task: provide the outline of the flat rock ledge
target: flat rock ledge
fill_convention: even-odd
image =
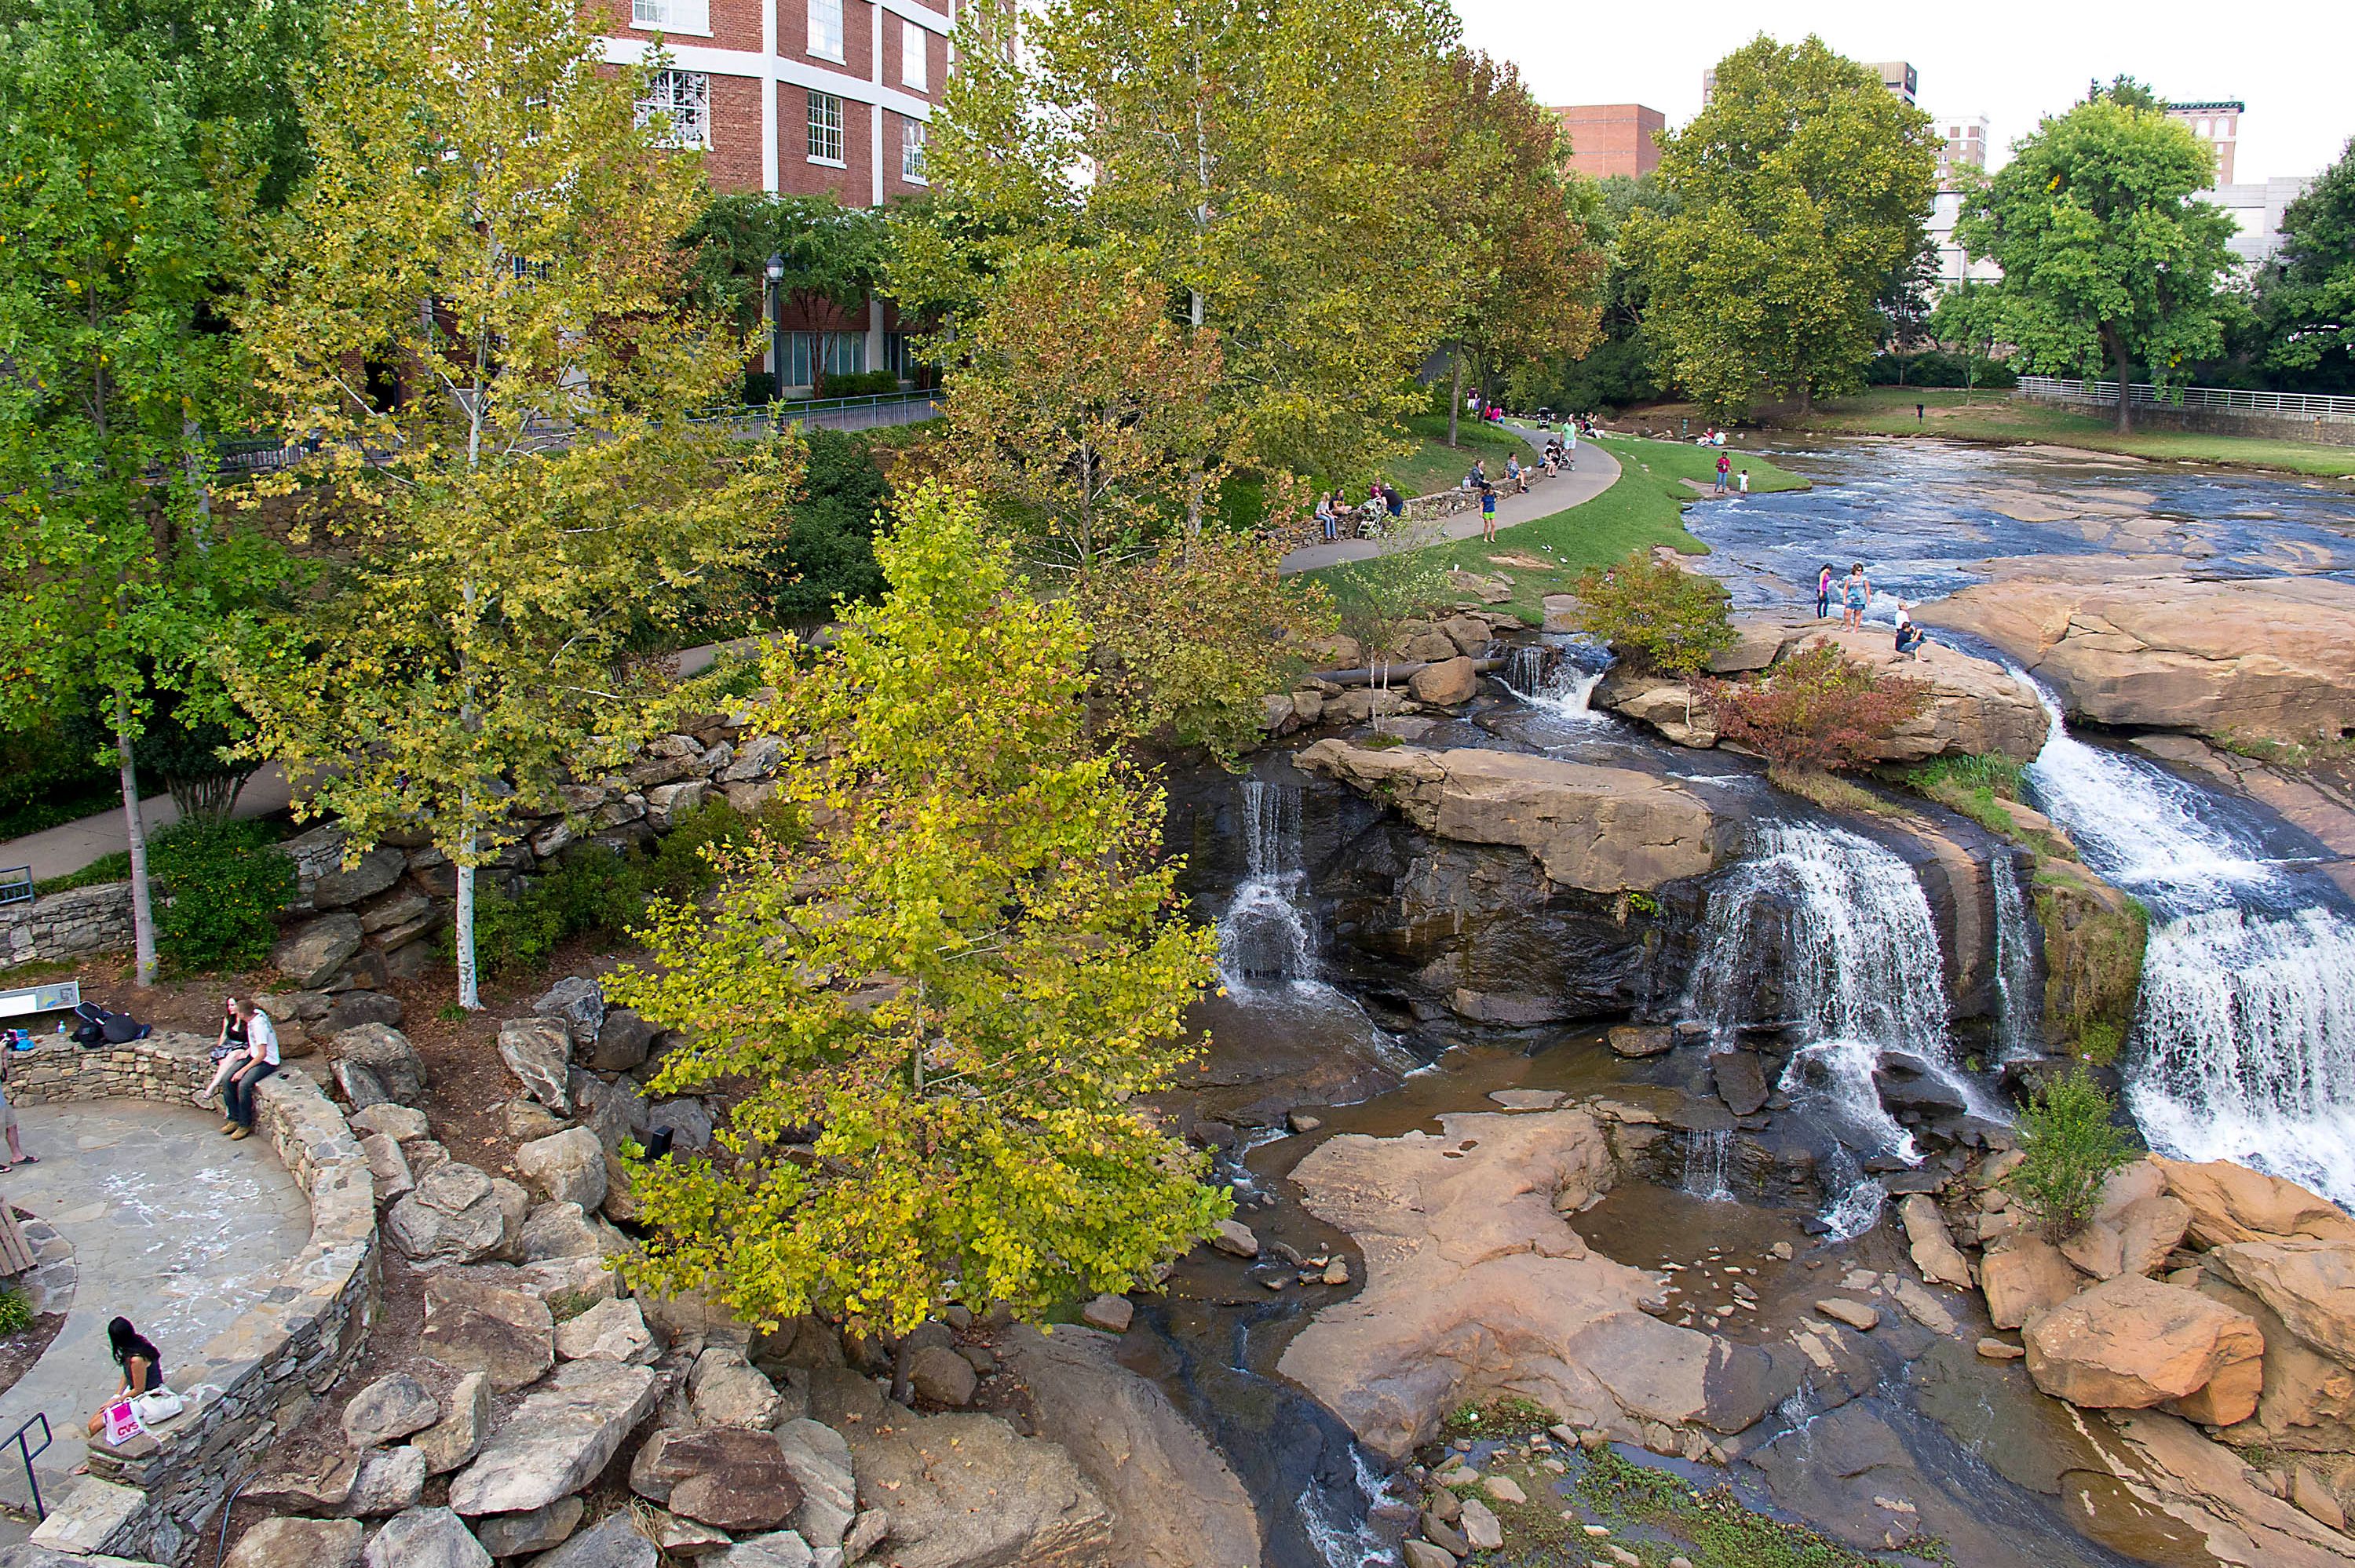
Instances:
[[[1579,763],[1522,754],[1468,748],[1437,750],[1408,745],[1373,750],[1337,737],[1321,740],[1296,754],[1295,764],[1309,772],[1336,779],[1394,806],[1414,825],[1443,839],[1524,848],[1555,885],[1603,895],[1651,890],[1672,881],[1706,874],[1731,858],[1739,846],[1739,825],[1696,792],[1678,783],[1638,769]]]

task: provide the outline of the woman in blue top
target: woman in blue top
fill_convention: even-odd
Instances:
[[[1860,628],[1870,593],[1870,586],[1862,562],[1853,564],[1844,582],[1844,604],[1843,625],[1849,628]]]

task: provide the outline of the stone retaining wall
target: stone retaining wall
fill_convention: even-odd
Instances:
[[[203,1529],[234,1483],[252,1470],[264,1452],[313,1413],[314,1404],[360,1351],[378,1308],[378,1255],[373,1187],[357,1137],[320,1088],[300,1074],[285,1071],[266,1081],[257,1093],[257,1125],[310,1201],[314,1225],[308,1243],[288,1264],[264,1300],[178,1368],[171,1381],[188,1405],[180,1417],[119,1447],[91,1445],[91,1478],[58,1506],[33,1539],[45,1544],[176,1564],[194,1561]],[[210,1078],[208,1042],[194,1034],[168,1033],[97,1051],[48,1044],[11,1062],[8,1090],[20,1105],[139,1097],[183,1104]]]
[[[2277,417],[2196,408],[2179,408],[2137,404],[2131,414],[2136,428],[2177,430],[2339,447],[2355,447],[2355,423],[2285,415]],[[2080,407],[2078,411],[2094,411]]]
[[[133,941],[131,888],[127,881],[69,890],[0,908],[0,970],[31,962],[68,960],[96,953],[127,951]]]

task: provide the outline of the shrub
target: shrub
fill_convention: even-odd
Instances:
[[[1780,768],[1816,771],[1855,767],[1873,759],[1889,736],[1925,708],[1931,694],[1923,683],[1880,674],[1846,658],[1835,645],[1818,641],[1782,660],[1764,680],[1748,683],[1710,683],[1710,695],[1721,737],[1753,747]]]
[[[35,1319],[29,1303],[22,1293],[12,1287],[0,1287],[0,1336],[12,1336],[30,1327]]]
[[[1612,568],[1586,570],[1576,584],[1585,630],[1658,673],[1689,680],[1700,674],[1713,654],[1732,645],[1733,639],[1723,588],[1713,579],[1637,552]]]
[[[266,959],[277,934],[274,916],[297,892],[297,875],[292,860],[275,848],[272,833],[258,822],[230,821],[184,821],[159,832],[152,846],[149,870],[166,897],[155,917],[159,955],[180,971],[253,968]]]
[[[2000,755],[1966,755],[1938,758],[1911,771],[1906,781],[1919,792],[2005,837],[2019,837],[2019,826],[2003,803],[2021,800],[2023,765]]]
[[[821,376],[816,396],[823,398],[890,395],[900,391],[900,379],[897,373],[887,369],[856,373],[826,373]]]
[[[2093,1213],[2109,1173],[2134,1158],[2132,1135],[2115,1122],[2115,1103],[2080,1064],[2067,1076],[2051,1079],[2033,1095],[2018,1118],[2023,1160],[2002,1181],[2050,1242],[2058,1243],[2081,1229]]]

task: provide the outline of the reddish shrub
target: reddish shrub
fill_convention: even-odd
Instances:
[[[1850,662],[1832,643],[1816,642],[1785,658],[1762,680],[1750,683],[1710,682],[1708,694],[1721,737],[1753,748],[1780,767],[1818,770],[1852,768],[1873,760],[1891,733],[1924,710],[1932,694],[1926,683],[1880,674],[1861,663]]]

